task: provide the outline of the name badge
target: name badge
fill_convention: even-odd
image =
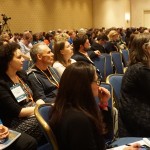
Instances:
[[[27,99],[26,93],[23,91],[22,87],[18,84],[17,84],[12,87],[10,89],[12,93],[18,102],[20,102],[26,99]]]

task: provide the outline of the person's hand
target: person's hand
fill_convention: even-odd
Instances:
[[[134,143],[136,144],[133,144],[130,146],[125,147],[123,150],[140,150],[140,146],[142,146],[138,143]]]
[[[0,125],[0,140],[7,138],[9,134],[9,129],[6,127],[2,125]]]
[[[108,103],[108,101],[110,97],[111,96],[109,91],[105,88],[103,87],[99,87],[98,91],[99,89],[99,95],[98,96],[100,100],[101,105],[102,104],[104,104]]]
[[[37,105],[44,104],[46,103],[41,99],[38,99],[36,102]]]
[[[101,54],[99,50],[96,50],[94,51],[97,56],[100,56]]]

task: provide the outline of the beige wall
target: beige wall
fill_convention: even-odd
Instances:
[[[8,24],[13,33],[16,32],[22,32],[25,30],[32,30],[34,33],[40,31],[44,31],[46,32],[50,30],[55,30],[59,28],[64,29],[78,29],[82,27],[86,28],[97,27],[104,27],[108,28],[113,27],[126,27],[133,26],[137,27],[144,26],[144,10],[150,10],[150,0],[72,0],[74,1],[68,0],[0,0],[0,14],[5,13],[7,16],[13,18],[10,20],[8,20]],[[125,20],[125,13],[130,11],[131,15],[131,21],[127,23]],[[0,16],[0,21],[2,21],[2,16]]]
[[[150,10],[150,0],[131,0],[131,19],[132,23],[131,21],[131,26],[139,27],[141,26],[145,26],[144,21],[144,10]],[[150,28],[150,25],[149,26]]]
[[[93,26],[96,27],[104,27],[108,28],[113,27],[126,27],[130,26],[130,21],[128,24],[125,20],[125,14],[126,12],[130,12],[130,0],[93,0]]]
[[[0,0],[0,14],[2,14],[3,13],[12,18],[12,19],[8,21],[9,26],[13,33],[16,32],[22,32],[27,29],[28,30],[32,30],[33,32],[34,33],[40,31],[46,31],[57,29],[59,28],[64,29],[70,29],[74,28],[77,29],[82,27],[87,28],[93,27],[92,26],[92,0],[72,0],[74,1],[66,0]],[[0,15],[0,20],[1,22],[2,18]]]

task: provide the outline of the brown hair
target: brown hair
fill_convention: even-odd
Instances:
[[[61,41],[59,41],[55,42],[54,47],[54,61],[59,61],[63,66],[67,67],[67,66],[62,54],[61,53],[61,49],[62,51],[65,47],[65,42],[67,41],[63,40]],[[71,61],[71,60],[70,59],[70,61]]]
[[[149,67],[150,67],[150,48],[149,44],[150,46],[149,40],[150,42],[150,35],[145,33],[141,33],[136,35],[135,36],[131,44],[130,54],[129,65],[132,65],[140,62],[141,63]]]
[[[81,62],[79,61],[77,62],[72,64],[67,67],[64,72],[61,78],[59,87],[58,92],[52,113],[50,115],[50,124],[53,128],[60,121],[63,115],[68,108],[68,106],[73,108],[78,111],[83,112],[93,123],[100,134],[103,134],[105,130],[104,129],[104,124],[102,120],[102,116],[98,108],[91,88],[91,84],[95,77],[96,70],[94,66],[85,62]]]

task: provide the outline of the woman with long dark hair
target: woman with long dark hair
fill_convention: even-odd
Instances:
[[[149,138],[150,132],[150,123],[149,125],[150,119],[150,68],[150,35],[145,33],[141,33],[143,34],[136,34],[131,44],[129,66],[123,78],[122,83],[121,92],[120,105],[119,105],[121,117],[124,125],[127,130],[127,133],[122,133],[124,132],[120,131],[120,134],[127,134],[122,136],[128,136],[126,135],[137,137],[143,137],[148,136]]]
[[[67,67],[64,72],[62,76],[60,81],[60,85],[52,113],[50,115],[50,125],[51,125],[55,135],[58,143],[59,149],[64,150],[99,150],[105,149],[104,137],[109,130],[110,132],[111,126],[111,120],[112,120],[110,108],[108,106],[108,99],[110,98],[110,94],[108,90],[100,86],[100,81],[97,76],[95,67],[91,64],[84,62],[78,62],[74,63]],[[99,97],[100,99],[99,107],[95,101],[95,97]]]

